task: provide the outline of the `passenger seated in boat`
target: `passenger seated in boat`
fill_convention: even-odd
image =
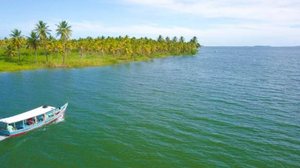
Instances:
[[[27,120],[27,125],[31,125],[35,123],[35,122],[34,118],[31,118]]]
[[[12,125],[8,124],[7,126],[7,130],[10,132],[12,132],[14,129]]]

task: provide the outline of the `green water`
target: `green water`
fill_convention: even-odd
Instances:
[[[300,167],[300,48],[234,47],[203,47],[197,56],[173,57],[151,61],[95,68],[42,70],[11,73],[0,73],[0,118],[10,116],[46,104],[58,106],[68,101],[69,105],[64,122],[48,126],[19,137],[10,139],[0,142],[0,168],[71,167],[127,167],[140,168],[155,167],[159,168],[206,167]]]

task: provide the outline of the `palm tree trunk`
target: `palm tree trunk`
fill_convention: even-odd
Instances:
[[[18,48],[18,52],[19,62],[20,64],[20,48]]]
[[[65,43],[63,44],[64,48],[63,59],[63,66],[65,64],[65,60],[66,50],[66,44]]]
[[[65,52],[64,50],[63,57],[63,66],[65,63]]]
[[[83,50],[81,46],[80,48],[80,58],[84,57],[83,56]]]
[[[35,63],[37,63],[37,49],[35,49]]]
[[[46,60],[48,63],[48,53],[45,49],[46,55]]]
[[[45,54],[46,58],[46,62],[48,62],[48,54],[46,50],[45,41],[44,43],[44,47],[43,47]]]

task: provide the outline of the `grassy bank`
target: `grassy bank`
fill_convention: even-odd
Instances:
[[[116,64],[137,61],[144,61],[149,60],[155,58],[160,58],[170,56],[168,55],[142,56],[135,56],[135,57],[123,55],[119,56],[114,56],[94,54],[89,54],[82,56],[75,52],[70,53],[66,57],[66,61],[64,65],[62,65],[62,56],[57,54],[52,54],[48,56],[48,61],[46,61],[46,55],[37,54],[37,61],[35,61],[35,57],[34,53],[24,52],[24,50],[22,54],[20,64],[17,57],[8,58],[5,54],[4,50],[0,50],[0,72],[9,72],[27,70],[41,69],[50,68],[74,68],[79,67],[100,66],[111,65]]]

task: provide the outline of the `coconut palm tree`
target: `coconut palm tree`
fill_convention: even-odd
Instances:
[[[9,44],[6,48],[5,50],[5,54],[10,57],[12,57],[16,55],[17,54],[15,48],[11,45],[13,44]]]
[[[158,39],[156,40],[159,42],[165,41],[164,40],[162,36],[163,35],[159,35]]]
[[[191,43],[195,44],[198,49],[200,47],[200,43],[199,45],[198,40],[196,36],[195,36],[190,40],[190,44]]]
[[[176,36],[174,36],[172,40],[172,41],[176,43],[178,40]]]
[[[39,21],[36,25],[35,31],[36,31],[39,38],[42,46],[43,46],[44,52],[46,49],[46,45],[47,37],[50,36],[50,31],[52,30],[50,30],[48,25],[46,25],[48,24],[42,21]],[[46,61],[48,61],[48,55],[46,52]]]
[[[181,36],[179,40],[179,42],[184,43],[185,40],[183,36]]]
[[[166,42],[170,42],[170,40],[171,42],[170,37],[167,36],[166,38]]]
[[[10,35],[12,39],[12,43],[13,47],[17,49],[17,51],[19,59],[19,64],[20,62],[20,49],[22,45],[22,41],[23,43],[22,38],[21,31],[17,29],[13,29],[15,30],[12,30]]]
[[[65,63],[66,49],[66,44],[69,39],[71,35],[71,26],[65,21],[60,22],[57,26],[56,33],[57,31],[57,36],[60,36],[60,40],[62,41],[64,49],[62,50],[64,50],[63,59],[63,64]]]
[[[37,51],[39,42],[39,38],[36,32],[34,31],[33,30],[28,38],[27,36],[27,41],[28,47],[34,49],[35,55],[35,63],[37,63]]]

